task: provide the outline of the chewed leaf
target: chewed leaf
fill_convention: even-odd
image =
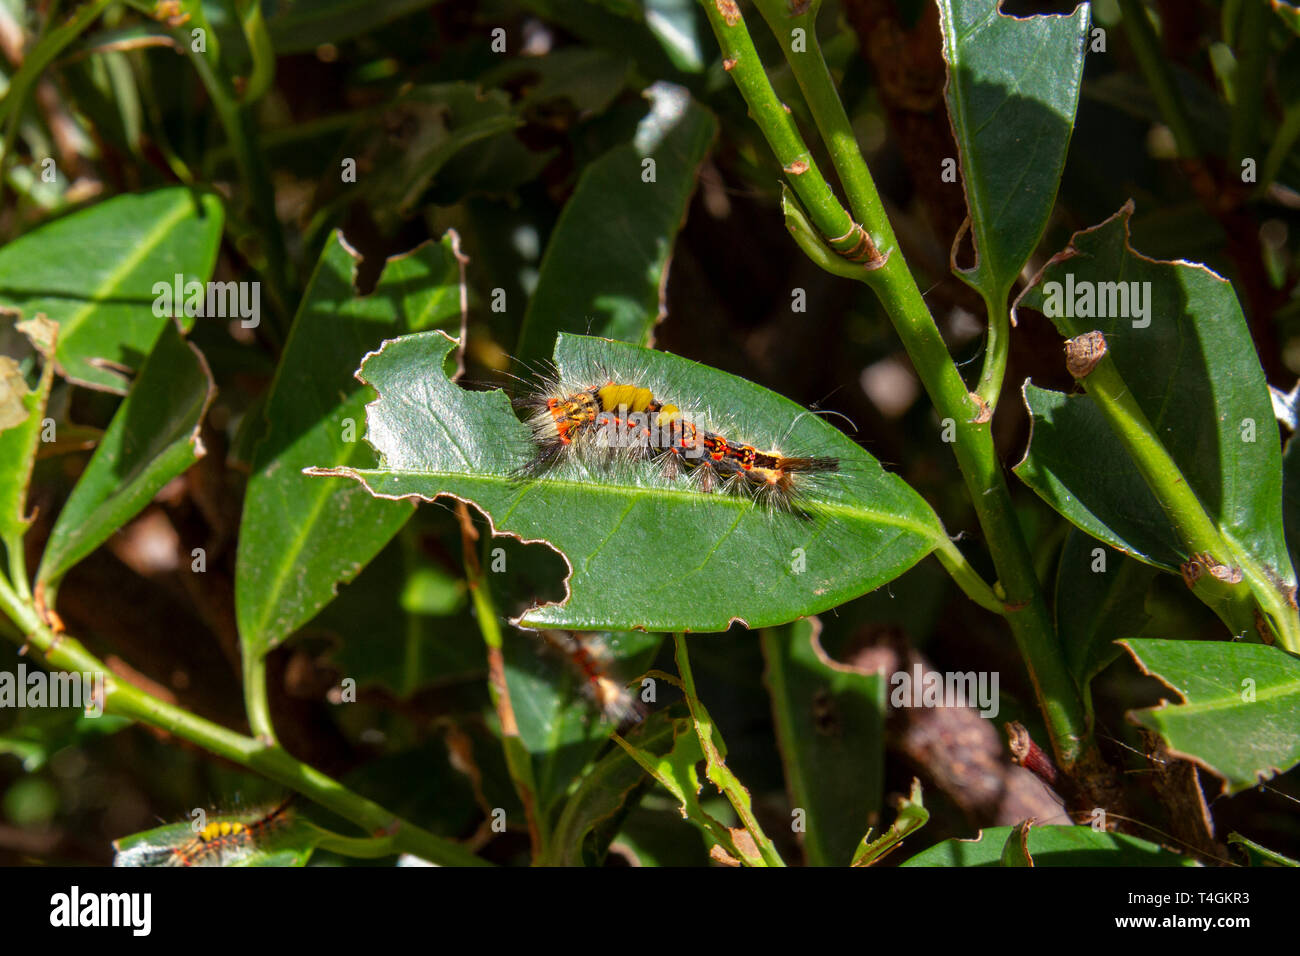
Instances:
[[[717,631],[740,619],[750,627],[774,625],[829,608],[874,589],[903,573],[943,541],[944,530],[925,500],[834,427],[769,390],[670,354],[591,337],[561,335],[553,357],[561,381],[572,382],[601,369],[607,377],[652,385],[665,401],[701,410],[711,424],[717,414],[742,439],[790,454],[837,457],[838,472],[813,476],[800,490],[800,513],[772,511],[744,494],[703,491],[697,482],[671,477],[655,462],[625,460],[607,469],[588,459],[568,461],[525,481],[518,474],[538,453],[530,431],[502,391],[469,392],[450,382],[442,368],[454,341],[435,331],[393,339],[366,358],[357,376],[378,390],[378,399],[367,406],[367,439],[380,455],[379,468],[308,469],[308,474],[353,477],[378,496],[432,499],[446,494],[472,503],[488,516],[496,533],[549,544],[564,556],[572,570],[567,601],[532,608],[518,622],[532,627]]]

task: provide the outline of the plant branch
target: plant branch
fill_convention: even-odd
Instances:
[[[675,657],[682,683],[682,687],[702,751],[706,759],[706,776],[730,802],[741,824],[751,837],[762,862],[769,866],[785,866],[775,847],[762,829],[753,813],[750,795],[735,775],[726,765],[715,739],[715,728],[710,716],[699,699],[695,688],[687,650],[685,634],[678,632],[673,634]]]
[[[153,696],[119,678],[72,636],[52,633],[29,603],[20,600],[8,584],[0,577],[0,608],[23,633],[25,640],[39,652],[46,666],[64,671],[104,675],[104,712],[134,719],[169,732],[229,760],[260,773],[344,817],[367,832],[391,836],[394,850],[410,853],[441,865],[481,866],[489,864],[463,848],[399,818],[381,806],[362,797],[278,747],[269,746],[200,717]]]
[[[880,208],[870,209],[863,225],[883,257],[874,269],[861,269],[855,277],[876,291],[940,417],[953,424],[954,451],[1005,592],[1004,609],[1032,682],[1059,760],[1065,766],[1073,765],[1091,744],[1091,735],[1078,689],[1068,669],[1014,509],[989,426],[989,405],[968,391],[946,347],[903,256],[887,215]],[[728,0],[702,0],[726,57],[736,59],[729,71],[750,107],[752,117],[772,144],[785,135],[780,129],[793,125],[783,108],[775,114],[761,105],[776,99],[762,65],[757,59],[738,10],[733,17],[724,17],[716,8],[734,9]],[[805,192],[831,191],[824,181],[817,190],[808,183],[817,171],[811,170],[790,182],[820,233],[827,234],[805,199]],[[825,61],[818,57],[799,69],[817,68],[826,73]],[[831,81],[809,81],[812,87],[821,91]],[[870,174],[863,163],[861,171],[869,180]],[[750,54],[735,58],[734,51]]]
[[[1300,621],[1259,566],[1240,546],[1226,538],[1206,511],[1115,366],[1102,332],[1091,332],[1066,342],[1068,369],[1093,400],[1132,459],[1148,488],[1152,491],[1190,557],[1183,574],[1194,591],[1219,614],[1234,633],[1255,629],[1256,605],[1267,614],[1283,646],[1294,653],[1300,651]]]
[[[533,860],[544,860],[549,841],[549,832],[537,800],[537,791],[531,755],[520,736],[506,679],[500,619],[485,579],[475,546],[479,537],[464,502],[457,502],[456,513],[461,532],[466,579],[477,622],[485,643],[489,667],[489,693],[500,724],[500,732],[507,769],[524,809],[529,832]]]

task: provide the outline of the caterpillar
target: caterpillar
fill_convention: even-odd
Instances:
[[[274,808],[250,821],[243,821],[225,818],[208,822],[189,842],[173,848],[162,866],[223,866],[246,855],[258,846],[270,832],[287,824],[290,819],[289,808],[292,800],[291,796]]]
[[[611,675],[598,645],[577,633],[544,630],[540,634],[546,642],[564,654],[583,681],[583,691],[598,707],[606,720],[615,725],[643,720],[645,713],[644,707],[625,685]]]
[[[538,477],[571,454],[585,459],[615,456],[652,461],[669,480],[687,474],[700,491],[748,494],[764,507],[805,517],[800,501],[806,477],[840,471],[840,459],[827,456],[793,457],[730,438],[697,423],[689,412],[658,397],[651,388],[606,376],[603,383],[568,387],[552,378],[522,401],[536,448],[535,456],[519,470],[520,477]]]

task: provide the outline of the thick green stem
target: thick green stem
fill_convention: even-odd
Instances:
[[[724,64],[739,88],[755,120],[784,171],[788,181],[817,229],[838,252],[856,245],[857,225],[833,193],[803,141],[787,108],[781,103],[766,76],[738,5],[730,0],[701,0],[723,52]]]
[[[871,269],[861,269],[853,276],[876,291],[940,417],[952,425],[955,453],[1005,593],[1004,610],[1028,670],[1059,761],[1067,768],[1079,759],[1091,738],[1082,701],[1067,667],[1012,502],[992,439],[986,406],[968,392],[902,254],[889,219],[879,205],[863,201],[864,227],[885,259]],[[784,109],[774,112],[761,106],[776,99],[761,62],[757,60],[738,9],[732,17],[723,16],[711,0],[702,1],[726,58],[734,60],[730,72],[770,144],[783,139],[794,127]],[[790,179],[792,187],[820,232],[829,235],[809,206],[804,193],[830,194],[830,185],[810,183],[814,170]],[[809,71],[804,80],[820,99],[832,81],[811,76],[811,70],[827,71],[820,55],[795,69]],[[865,165],[852,162],[854,179],[872,180]],[[824,103],[818,110],[833,124],[838,123]],[[821,132],[845,146],[831,126]],[[999,339],[999,354],[1004,354],[1004,336]],[[735,6],[722,1],[723,8],[731,12]]]
[[[1201,155],[1168,62],[1160,48],[1159,42],[1145,8],[1141,0],[1118,0],[1126,33],[1166,125],[1173,135],[1180,158],[1195,158]]]
[[[1300,652],[1300,619],[1259,564],[1240,545],[1226,537],[1211,518],[1162,442],[1108,353],[1103,335],[1096,331],[1069,341],[1067,348],[1071,370],[1107,420],[1160,505],[1190,557],[1202,556],[1193,563],[1197,573],[1187,578],[1198,595],[1217,611],[1234,633],[1254,629],[1256,607],[1267,616],[1282,645],[1292,652]]]
[[[344,817],[367,832],[391,835],[394,851],[406,852],[443,865],[487,865],[484,861],[458,845],[404,821],[381,806],[362,797],[278,747],[269,746],[211,722],[157,698],[121,680],[72,636],[52,634],[30,604],[19,599],[7,582],[0,578],[0,610],[15,623],[28,643],[38,651],[46,665],[66,672],[104,674],[104,712],[134,719],[172,733],[211,752],[260,773]]]
[[[825,61],[816,32],[816,19],[822,0],[812,0],[801,14],[791,15],[789,0],[755,0],[756,5],[784,51],[848,198],[852,213],[857,223],[878,222],[885,219],[884,207],[857,142],[856,136]]]
[[[266,674],[266,656],[250,652],[248,648],[243,647],[243,690],[245,698],[245,708],[251,731],[258,740],[268,745],[275,745],[277,741],[270,710]]]

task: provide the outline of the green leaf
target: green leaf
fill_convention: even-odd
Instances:
[[[1238,833],[1232,832],[1227,839],[1230,847],[1235,846],[1241,848],[1251,866],[1265,866],[1300,867],[1300,861],[1290,858],[1261,846]]]
[[[676,67],[685,72],[701,72],[705,65],[704,43],[709,33],[707,24],[699,14],[698,3],[693,0],[643,0],[645,22],[650,31],[654,34]]]
[[[1158,572],[1149,566],[1106,548],[1076,529],[1070,529],[1063,547],[1056,575],[1054,609],[1057,629],[1069,669],[1081,692],[1090,717],[1092,713],[1091,680],[1121,654],[1117,638],[1140,636],[1150,619],[1145,607],[1147,593]]]
[[[882,800],[884,760],[885,679],[881,674],[861,672],[829,659],[819,642],[820,622],[801,620],[781,629],[763,630],[761,640],[776,732],[792,807],[803,812],[802,846],[808,866],[845,866],[852,861],[855,842]]]
[[[1175,574],[1185,559],[1184,548],[1156,498],[1135,467],[1099,468],[1097,462],[1127,461],[1127,453],[1093,400],[1085,394],[1067,395],[1025,383],[1021,394],[1032,418],[1030,442],[1023,459],[1012,471],[1052,507],[1084,532],[1147,564]]]
[[[543,813],[550,812],[617,728],[583,692],[581,675],[563,653],[548,645],[541,633],[505,631],[503,651],[510,698],[520,736],[532,756],[538,803]],[[581,635],[590,653],[599,658],[611,678],[619,682],[637,677],[650,665],[664,635],[635,632]]]
[[[1158,866],[1196,866],[1195,860],[1172,853],[1151,842],[1123,834],[1100,831],[1084,826],[1053,825],[1032,828],[1028,833],[1027,848],[1035,866],[1107,867]],[[948,839],[914,856],[901,865],[908,867],[931,866],[948,867],[970,867],[1001,866],[1004,848],[1014,829],[1011,825],[984,829],[974,840]]]
[[[164,309],[155,314],[155,283],[173,286],[179,274],[182,287],[190,281],[205,282],[211,275],[223,229],[223,210],[218,196],[173,186],[151,192],[118,196],[40,227],[0,249],[0,308],[16,309],[29,318],[41,313],[60,324],[56,356],[65,377],[81,385],[124,393],[130,380],[116,369],[136,370],[168,319]]]
[[[892,580],[935,548],[945,533],[929,506],[909,487],[831,425],[762,387],[678,357],[592,337],[561,335],[553,358],[565,381],[624,372],[645,381],[674,383],[666,392],[707,400],[713,408],[736,410],[788,450],[840,457],[841,472],[809,487],[804,516],[766,511],[748,498],[726,493],[704,494],[643,461],[594,475],[579,462],[567,463],[537,481],[520,481],[517,471],[536,455],[530,432],[501,391],[466,393],[439,372],[454,342],[434,332],[391,341],[365,361],[359,375],[378,390],[379,400],[367,406],[367,439],[382,456],[379,468],[319,468],[310,473],[353,477],[378,496],[433,499],[446,493],[472,502],[492,520],[494,532],[547,543],[566,556],[572,569],[569,600],[525,611],[519,623],[529,627],[717,631],[740,619],[752,628],[778,624],[837,605]]]
[[[1000,857],[1000,864],[1005,867],[1033,867],[1035,863],[1028,849],[1028,839],[1032,830],[1033,820],[1025,820],[1011,828],[1004,845]]]
[[[624,751],[634,760],[676,800],[681,816],[699,829],[711,846],[719,845],[727,849],[734,849],[733,839],[723,824],[705,810],[699,798],[701,785],[698,767],[705,759],[692,717],[672,717],[671,712],[665,716],[672,721],[673,735],[671,748],[664,752],[657,735],[651,747],[651,740],[638,738],[634,741],[615,738]]]
[[[1161,734],[1171,751],[1195,761],[1226,780],[1229,792],[1241,791],[1300,763],[1300,661],[1275,647],[1242,643],[1135,639],[1122,642],[1145,672],[1156,677],[1179,694],[1185,703],[1135,711],[1131,716],[1137,723]]]
[[[438,0],[387,0],[377,3],[372,0],[271,0],[268,6],[266,23],[275,51],[279,54],[308,52],[323,44],[334,43],[372,32],[398,19],[433,5]]]
[[[1150,260],[1132,250],[1127,237],[1132,208],[1130,203],[1104,224],[1075,234],[1066,250],[1052,259],[1020,301],[1048,314],[1061,334],[1071,338],[1096,329],[1103,332],[1116,369],[1208,515],[1237,550],[1256,559],[1282,590],[1296,584],[1283,533],[1281,451],[1265,378],[1231,284],[1200,265]],[[1143,561],[1174,572],[1188,556],[1173,526],[1133,468],[1116,464],[1131,461],[1088,395],[1061,397],[1026,385],[1025,397],[1034,421],[1029,448],[1015,472],[1062,515],[1087,532]],[[1126,309],[1120,289],[1128,290]]]
[[[284,640],[332,600],[338,583],[352,580],[410,517],[411,505],[374,499],[358,488],[311,480],[300,473],[305,466],[324,463],[359,466],[374,461],[360,434],[367,392],[352,376],[357,356],[379,347],[386,338],[429,327],[456,328],[460,322],[460,266],[454,233],[389,260],[373,292],[361,297],[354,286],[357,257],[335,233],[325,247],[305,293],[263,411],[269,426],[255,453],[240,526],[235,585],[236,615],[245,650],[260,656]]]
[[[7,547],[21,547],[21,539],[30,524],[26,511],[27,492],[33,465],[39,448],[43,417],[53,380],[54,362],[51,353],[58,328],[42,318],[17,325],[29,338],[33,346],[43,357],[42,372],[36,388],[29,389],[18,363],[10,356],[0,356],[0,406],[5,409],[3,421],[0,425],[0,541]]]
[[[65,573],[143,509],[169,481],[184,471],[206,453],[199,436],[200,421],[214,392],[211,374],[201,353],[183,338],[175,324],[167,320],[138,377],[114,417],[54,524],[36,578],[52,592]]]
[[[552,835],[547,858],[541,865],[599,865],[612,838],[611,825],[623,819],[633,799],[647,780],[646,771],[624,749],[618,748],[603,757],[582,779],[563,807]],[[667,710],[650,716],[628,739],[628,743],[643,754],[667,753],[681,730],[681,720],[672,718]]]
[[[971,271],[956,270],[970,285],[1002,305],[1014,281],[1043,234],[1054,203],[1073,126],[1081,82],[1089,21],[1089,5],[1081,3],[1071,16],[1010,17],[999,12],[999,0],[939,0],[945,59],[948,65],[947,104],[961,158],[962,174],[978,261]]]
[[[1282,0],[1270,0],[1272,8],[1275,12],[1293,33],[1300,35],[1300,8]]]
[[[652,105],[632,141],[614,148],[585,168],[550,237],[520,334],[516,355],[526,364],[545,358],[558,331],[585,332],[648,346],[656,324],[666,313],[664,292],[670,255],[694,189],[698,169],[715,134],[717,125],[711,113],[693,100],[684,88],[659,82],[646,91]],[[654,181],[644,182],[645,160],[654,161]]]
[[[898,812],[893,823],[887,832],[875,840],[870,840],[870,833],[863,837],[854,853],[851,865],[855,867],[872,865],[901,845],[902,841],[925,825],[931,817],[923,805],[920,781],[914,777],[909,797],[899,799]]]

